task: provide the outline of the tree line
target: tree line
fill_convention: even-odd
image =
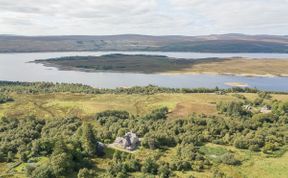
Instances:
[[[260,92],[254,88],[242,88],[238,87],[226,89],[219,89],[218,87],[212,88],[170,88],[162,87],[151,85],[140,87],[142,86],[137,86],[128,88],[120,87],[113,89],[98,88],[94,88],[90,86],[81,84],[54,83],[50,82],[18,82],[4,81],[0,81],[0,92],[15,92],[25,94],[43,93],[66,92],[76,93],[95,94],[139,94],[148,95],[160,93],[211,93],[215,92],[220,94],[231,93],[255,93]],[[281,93],[279,92],[269,92],[272,93]]]

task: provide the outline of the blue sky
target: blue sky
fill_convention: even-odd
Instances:
[[[276,34],[287,35],[288,29],[288,0],[80,0],[0,0],[0,34],[41,35],[68,35],[72,34],[87,35],[122,34],[140,34],[163,35],[200,35],[211,34],[234,33],[259,34]]]

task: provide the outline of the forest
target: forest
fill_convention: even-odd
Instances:
[[[233,177],[220,167],[225,166],[240,167],[247,162],[246,158],[241,157],[236,150],[242,150],[257,155],[262,154],[266,157],[279,158],[286,153],[288,145],[288,102],[274,99],[271,93],[245,89],[240,91],[231,89],[222,91],[231,93],[235,100],[216,102],[217,115],[211,115],[191,113],[188,117],[171,118],[169,108],[165,106],[154,108],[151,112],[141,115],[136,115],[123,110],[108,110],[96,113],[88,119],[72,116],[61,118],[46,119],[34,116],[28,116],[24,118],[5,116],[0,119],[0,171],[3,164],[8,168],[1,172],[0,176],[7,177],[14,176],[38,178],[69,177],[87,178],[92,177],[159,177],[163,178],[176,177],[201,177],[207,173],[211,177],[220,178]],[[86,86],[76,85],[41,83],[18,83],[2,82],[0,88],[2,105],[6,102],[14,102],[15,98],[9,96],[16,91],[21,94],[28,93],[32,96],[36,93],[55,92],[79,92],[99,94],[107,92],[130,94],[146,91],[146,94],[154,94],[160,92],[186,92],[186,90],[161,88],[153,86],[125,89],[106,90],[102,89],[94,89]],[[119,150],[109,146],[117,137],[121,137],[128,132],[134,132],[142,141],[135,152]],[[254,92],[253,99],[245,97],[244,92]],[[197,90],[200,92],[217,94],[216,90]],[[264,106],[269,112],[260,111]],[[218,148],[214,150],[209,145],[214,145]],[[211,149],[217,154],[210,155]],[[180,174],[186,172],[190,174],[184,176]],[[195,88],[187,92],[196,92]]]
[[[107,89],[95,88],[87,85],[79,84],[56,83],[48,82],[18,82],[4,81],[0,81],[0,92],[14,92],[26,94],[45,93],[69,92],[74,93],[97,94],[141,94],[146,95],[160,93],[211,93],[215,92],[226,93],[224,92],[231,93],[256,93],[259,91],[254,88],[246,88],[236,87],[225,89],[220,89],[217,87],[213,89],[207,88],[169,88],[156,86],[152,85],[144,86],[138,86],[126,88],[127,87],[120,87],[113,89]],[[277,93],[279,94],[284,93],[284,94],[287,92],[268,92],[271,93]]]

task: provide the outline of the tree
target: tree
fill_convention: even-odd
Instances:
[[[156,175],[158,170],[158,165],[155,160],[155,159],[150,157],[146,159],[143,164],[142,168],[142,172],[147,173],[153,174]]]
[[[59,138],[57,142],[55,144],[55,146],[54,146],[52,155],[56,155],[64,153],[67,153],[68,151],[67,147],[63,140],[64,140],[63,138]]]
[[[5,155],[1,149],[0,150],[0,162],[4,162],[5,160]]]
[[[143,146],[154,150],[155,149],[160,147],[158,146],[160,146],[158,141],[156,137],[155,136],[151,136],[147,135],[149,136],[146,135],[142,141],[143,142],[141,142]]]
[[[32,173],[31,177],[34,178],[54,178],[55,176],[52,171],[50,167],[47,165],[44,165],[37,167]]]
[[[161,108],[153,110],[150,114],[149,114],[145,116],[144,115],[144,119],[151,120],[155,120],[166,119],[167,117],[168,112],[168,108],[167,107],[163,107]]]
[[[113,155],[113,161],[116,162],[116,163],[121,161],[122,157],[121,156],[121,152],[117,150],[116,150]]]
[[[28,154],[25,152],[20,152],[19,155],[20,157],[19,158],[21,162],[27,162],[28,158]]]
[[[288,102],[285,102],[281,104],[279,110],[280,108],[281,113],[284,114],[288,114]]]
[[[51,168],[53,172],[53,174],[57,176],[61,176],[66,174],[71,171],[74,165],[73,161],[72,160],[72,155],[71,155],[62,139],[60,139],[60,140],[56,142],[55,148],[51,156],[50,161]]]
[[[72,170],[73,166],[73,162],[71,156],[70,157],[69,153],[60,153],[62,154],[52,155],[50,161],[50,162],[53,173],[57,176],[62,176],[68,173]]]
[[[197,151],[196,147],[192,144],[187,144],[183,145],[179,145],[177,148],[177,155],[179,158],[191,161],[191,160],[195,160],[197,155]]]
[[[268,154],[278,149],[276,145],[273,143],[268,142],[264,144],[266,145],[263,147],[263,152],[267,154]]]
[[[248,149],[252,151],[259,152],[257,151],[261,151],[260,150],[259,146],[255,144],[256,145],[250,145]]]
[[[248,147],[248,143],[247,139],[240,137],[241,138],[237,138],[234,142],[234,146],[237,148],[243,149],[247,149]]]
[[[288,102],[275,102],[273,105],[272,109],[273,113],[277,114],[278,115],[283,115],[288,114]]]
[[[227,102],[229,103],[223,102],[219,102],[221,103],[217,104],[217,110],[221,112],[222,113],[224,113],[229,116],[240,117],[247,115],[251,114],[250,113],[250,112],[244,110],[243,107],[243,103],[239,102],[231,101],[233,102]]]
[[[41,138],[41,139],[36,140],[32,142],[32,146],[31,151],[33,156],[37,156],[41,155],[45,156],[51,154],[53,152],[54,142],[49,139],[45,138]]]
[[[134,159],[130,159],[129,161],[128,159],[128,163],[129,171],[132,172],[137,172],[141,170],[141,165],[139,161],[140,160]]]
[[[169,167],[169,165],[165,164],[164,164],[160,166],[158,170],[158,174],[160,178],[169,178],[171,176],[172,172]]]
[[[94,178],[96,176],[94,171],[92,170],[86,169],[88,168],[82,168],[84,169],[80,169],[78,173],[77,178]]]
[[[12,162],[14,160],[15,154],[11,151],[9,151],[7,155],[7,162]]]
[[[92,156],[98,153],[97,152],[98,143],[93,132],[93,130],[91,124],[83,123],[82,128],[82,132],[81,141],[83,150],[89,155]]]
[[[252,119],[254,122],[258,122],[262,124],[262,123],[266,122],[270,122],[270,123],[277,120],[277,116],[276,118],[272,113],[261,113],[253,115]]]

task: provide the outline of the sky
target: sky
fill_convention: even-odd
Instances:
[[[100,35],[123,34],[171,35],[201,35],[231,33],[260,34],[264,34],[287,35],[288,29],[288,0],[0,0],[0,34],[35,35]]]

